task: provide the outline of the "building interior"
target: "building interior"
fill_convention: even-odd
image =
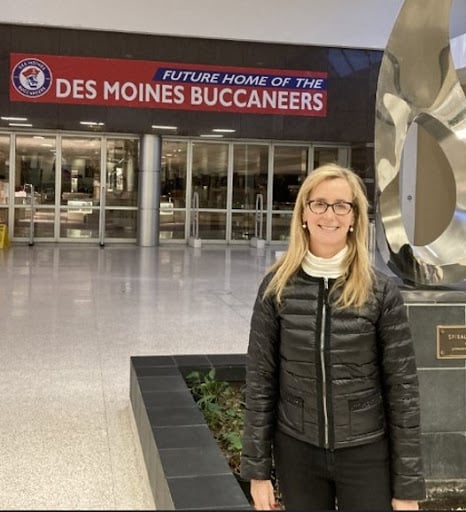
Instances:
[[[10,225],[10,247],[0,248],[0,311],[3,322],[0,349],[0,510],[156,510],[129,401],[129,360],[130,356],[245,353],[247,347],[250,317],[260,278],[286,245],[291,210],[299,182],[310,170],[327,161],[336,161],[346,165],[372,157],[371,148],[342,141],[263,139],[236,140],[232,132],[213,145],[199,136],[154,131],[161,137],[160,237],[154,247],[137,244],[138,194],[135,173],[140,133],[82,124],[88,111],[75,106],[76,128],[54,129],[40,126],[40,115],[30,127],[13,126],[0,106],[0,224]],[[341,0],[228,2],[173,0],[169,2],[141,0],[62,3],[45,0],[37,4],[22,0],[5,0],[0,11],[0,23],[35,31],[38,27],[115,32],[125,35],[152,35],[289,45],[292,49],[307,45],[383,52],[403,0],[361,0],[342,6]],[[466,2],[453,0],[450,30],[452,51],[461,82],[466,83]],[[191,232],[190,202],[194,191],[199,194],[201,238],[209,241],[199,249],[187,245]],[[249,240],[258,233],[256,195],[262,191],[266,202],[263,227],[264,249],[250,247]],[[17,189],[7,180],[6,162],[14,159]],[[207,161],[216,171],[215,179],[206,185],[202,167]],[[0,61],[7,66],[6,42],[0,31]],[[287,194],[272,193],[267,183],[285,183]],[[365,181],[373,202],[376,194],[373,176],[368,174]],[[128,59],[123,43],[115,52]],[[31,216],[31,197],[36,201],[34,220]],[[86,48],[86,40],[76,41],[76,48]],[[205,43],[206,54],[218,51]],[[27,118],[27,105],[17,108]],[[57,150],[60,160],[60,172],[56,172]],[[15,199],[8,203],[8,194],[13,190]],[[15,147],[9,142],[14,133]]]

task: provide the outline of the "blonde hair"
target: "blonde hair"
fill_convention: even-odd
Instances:
[[[341,293],[335,305],[343,308],[350,307],[361,307],[371,298],[374,275],[370,262],[368,248],[368,203],[363,182],[353,171],[335,164],[327,164],[317,168],[309,174],[300,187],[293,212],[290,230],[289,245],[285,254],[270,267],[269,271],[274,273],[265,291],[264,296],[274,295],[280,303],[283,290],[288,282],[300,267],[303,260],[309,248],[309,231],[303,228],[303,214],[312,191],[324,181],[342,178],[350,185],[352,196],[354,220],[353,227],[354,231],[348,235],[347,240],[348,251],[343,262],[344,272],[337,280],[332,290],[341,289]]]

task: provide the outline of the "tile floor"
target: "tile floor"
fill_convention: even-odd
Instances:
[[[266,267],[274,260],[275,250],[260,251],[246,247],[206,247],[195,249],[184,246],[162,246],[158,248],[141,248],[134,246],[43,245],[30,247],[18,245],[0,253],[0,509],[68,509],[154,509],[154,503],[151,495],[129,404],[129,356],[134,355],[217,353],[240,353],[246,350],[250,314],[258,283]]]

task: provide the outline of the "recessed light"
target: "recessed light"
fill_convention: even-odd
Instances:
[[[223,138],[223,135],[221,134],[201,134],[200,137],[205,138]]]
[[[2,116],[1,119],[7,121],[19,121],[19,122],[23,121],[27,121],[28,119],[29,118],[21,117],[12,117]]]
[[[81,121],[80,123],[81,125],[92,126],[104,126],[104,124],[103,122],[87,121]]]
[[[14,123],[10,122],[9,125],[9,126],[20,127],[31,127],[34,125],[30,123]]]
[[[217,129],[213,129],[212,131],[216,133],[233,133],[237,131],[234,129],[230,129],[224,128],[226,129],[219,128]]]
[[[164,125],[152,125],[153,130],[154,129],[167,130],[177,130],[177,128],[176,126]]]

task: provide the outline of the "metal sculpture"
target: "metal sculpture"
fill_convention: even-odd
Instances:
[[[405,281],[417,286],[439,286],[458,284],[466,278],[466,99],[453,64],[450,48],[449,24],[452,0],[405,0],[395,23],[381,63],[376,102],[375,139],[375,161],[378,192],[378,210],[377,214],[378,246],[381,255],[390,268]],[[416,123],[433,137],[443,152],[450,167],[443,172],[453,174],[456,193],[456,203],[451,209],[451,219],[442,233],[428,245],[421,246],[410,244],[401,213],[400,184],[400,169],[404,144],[411,124]],[[403,172],[422,172],[422,169],[403,169]]]

